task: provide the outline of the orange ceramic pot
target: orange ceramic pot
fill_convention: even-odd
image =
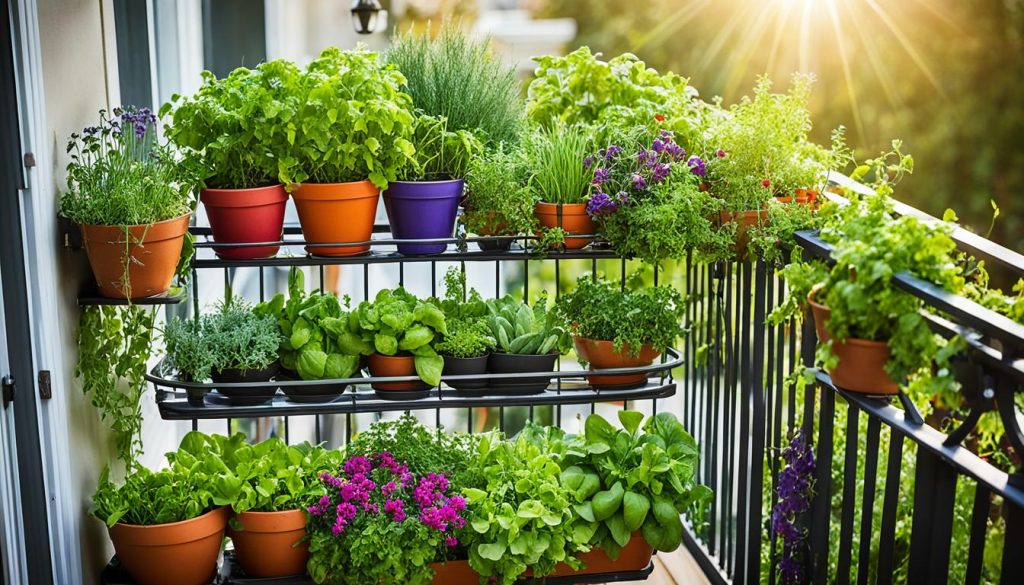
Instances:
[[[778,196],[774,199],[781,203],[786,204],[795,202],[795,203],[803,205],[812,205],[812,207],[816,207],[816,201],[818,196],[818,192],[814,190],[801,188],[795,190],[794,195],[790,196]]]
[[[745,257],[750,240],[749,230],[754,227],[764,224],[768,219],[768,209],[764,209],[756,211],[744,211],[740,212],[720,211],[719,216],[720,224],[733,223],[737,224],[735,239],[734,249],[741,258]]]
[[[379,198],[379,189],[368,180],[345,183],[305,183],[298,185],[292,193],[305,241],[310,244],[365,242],[371,240]],[[369,245],[352,246],[306,246],[307,253],[318,256],[345,256],[363,253],[369,250]]]
[[[239,565],[248,577],[261,578],[283,577],[304,574],[309,556],[309,544],[304,542],[299,544],[306,533],[306,511],[299,509],[279,512],[245,512],[235,515],[241,527],[240,531],[229,527],[229,535],[233,542]]]
[[[575,234],[591,236],[596,233],[596,225],[587,213],[585,203],[567,204],[555,204],[543,202],[538,202],[535,206],[535,213],[541,225],[546,228],[560,227],[568,234]],[[574,250],[583,248],[592,241],[592,237],[566,237],[564,244],[566,249]]]
[[[415,368],[414,357],[410,355],[387,356],[376,352],[369,356],[368,363],[369,371],[372,377],[417,376]],[[419,380],[412,381],[390,382],[375,382],[370,385],[377,391],[399,391],[403,392],[428,390],[430,386]]]
[[[646,344],[640,348],[639,353],[633,356],[629,345],[624,345],[620,351],[614,350],[614,343],[610,341],[600,341],[574,336],[573,339],[577,355],[584,361],[588,363],[591,369],[605,369],[639,367],[650,365],[660,354],[651,346]],[[589,383],[596,388],[627,388],[640,386],[646,383],[647,377],[643,372],[634,374],[602,375],[587,376]]]
[[[885,342],[851,338],[841,341],[833,340],[832,351],[838,358],[838,366],[828,371],[834,385],[845,390],[859,393],[875,395],[892,395],[897,394],[899,387],[885,371],[885,366],[891,356],[891,351]],[[828,341],[831,337],[826,326],[831,313],[829,307],[813,301],[814,291],[807,297],[814,319],[816,332],[821,341]]]
[[[201,585],[209,583],[214,574],[229,514],[227,507],[221,507],[196,518],[180,522],[149,526],[122,524],[117,524],[107,529],[118,559],[133,580],[142,585]]]
[[[432,585],[477,585],[479,581],[479,576],[470,566],[467,560],[451,561],[441,563],[432,563],[428,566],[435,571],[435,575],[432,581]]]
[[[638,531],[633,533],[629,542],[621,549],[617,558],[613,561],[602,548],[596,548],[587,553],[580,554],[579,558],[584,564],[583,568],[577,571],[563,563],[559,563],[551,577],[564,577],[574,575],[586,575],[640,571],[644,569],[650,564],[653,554],[653,549],[644,539],[641,533]]]
[[[105,297],[123,299],[140,299],[168,292],[180,259],[184,236],[188,229],[191,213],[176,218],[147,225],[120,226],[80,224],[80,229],[87,254],[100,294]]]

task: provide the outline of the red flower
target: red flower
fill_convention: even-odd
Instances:
[[[665,120],[665,116],[664,116],[660,114],[656,114],[655,117],[656,121],[661,122],[662,122]]]
[[[771,184],[770,180],[766,179],[763,179],[761,183],[763,187],[768,188],[770,188]]]

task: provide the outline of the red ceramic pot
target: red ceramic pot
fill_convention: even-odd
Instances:
[[[215,243],[231,244],[273,242],[281,240],[284,216],[288,196],[283,185],[277,185],[247,189],[203,189],[200,197],[208,216]],[[224,259],[239,260],[271,257],[277,254],[279,246],[213,247],[217,256]]]

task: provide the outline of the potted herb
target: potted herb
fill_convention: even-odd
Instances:
[[[106,524],[118,560],[133,580],[141,585],[200,585],[209,583],[215,572],[229,513],[220,494],[213,491],[225,477],[223,463],[213,456],[192,461],[190,465],[175,462],[169,467],[155,472],[138,465],[132,466],[121,485],[113,483],[105,469],[92,500],[91,514]]]
[[[559,126],[552,129],[539,131],[534,137],[529,152],[533,173],[530,182],[536,202],[535,213],[542,227],[549,230],[558,229],[570,236],[574,234],[593,236],[597,229],[587,212],[586,198],[593,176],[584,163],[584,159],[591,150],[591,142],[582,129],[575,127]],[[563,244],[567,249],[581,249],[591,242],[592,237],[565,237]]]
[[[115,108],[110,118],[103,109],[99,114],[99,125],[85,128],[81,134],[72,134],[67,147],[70,157],[66,190],[60,197],[59,214],[79,226],[92,270],[101,295],[112,298],[135,299],[160,295],[168,290],[178,267],[194,203],[192,193],[193,178],[188,166],[177,161],[169,148],[157,139],[156,118],[147,108]]]
[[[425,240],[451,238],[458,209],[464,190],[464,178],[469,161],[482,151],[482,144],[473,133],[467,130],[450,131],[446,118],[418,115],[412,140],[416,151],[415,161],[400,174],[402,180],[391,182],[383,195],[393,237],[399,240]],[[447,243],[398,243],[397,248],[400,253],[409,255],[440,254],[446,249]]]
[[[577,354],[592,369],[636,368],[648,365],[685,333],[682,323],[686,313],[686,305],[681,294],[669,285],[658,286],[627,291],[605,280],[595,281],[587,277],[580,277],[574,290],[561,296],[556,303],[555,311],[572,334]],[[646,384],[646,373],[587,376],[591,385],[600,388],[623,388]]]
[[[445,275],[446,294],[441,304],[441,308],[445,315],[447,332],[439,342],[435,344],[435,349],[444,359],[443,375],[481,375],[487,373],[488,357],[490,353],[496,346],[496,341],[492,335],[485,318],[488,313],[485,303],[476,289],[470,290],[467,299],[465,274],[452,266]],[[446,384],[462,392],[476,393],[487,387],[488,381],[484,379],[448,380]]]
[[[214,312],[184,321],[176,317],[167,323],[164,334],[168,365],[175,368],[189,381],[200,382],[210,379],[217,384],[268,382],[279,370],[278,349],[283,337],[274,318],[266,314],[258,315],[242,300],[229,297],[226,301],[217,305]],[[276,385],[270,384],[265,386],[236,388],[229,385],[218,387],[218,391],[233,404],[249,405],[263,403],[276,393]]]
[[[950,226],[939,223],[923,223],[915,217],[893,217],[891,198],[881,193],[856,200],[825,221],[820,237],[833,246],[831,255],[836,264],[830,267],[819,261],[791,263],[780,272],[787,282],[788,300],[769,316],[770,322],[780,324],[788,318],[801,316],[802,299],[810,306],[820,343],[816,361],[829,372],[835,385],[846,390],[870,394],[895,394],[901,385],[928,390],[928,396],[953,390],[955,382],[951,376],[944,375],[951,354],[949,342],[932,333],[927,321],[919,312],[923,303],[917,297],[898,289],[892,279],[895,274],[907,272],[956,294],[964,288],[964,279],[956,262],[956,245],[949,234]]]
[[[433,343],[437,336],[447,334],[445,315],[434,302],[421,300],[401,288],[380,290],[372,302],[364,301],[352,313],[349,320],[350,332],[361,340],[363,354],[369,355],[368,366],[372,377],[418,376],[421,380],[392,382],[380,381],[371,384],[382,398],[424,396],[430,388],[440,385],[444,359],[434,350]]]
[[[161,117],[170,114],[171,123],[167,129],[168,138],[200,169],[204,187],[200,194],[212,231],[214,242],[232,244],[231,248],[214,246],[215,254],[224,259],[251,259],[275,256],[280,246],[237,246],[237,244],[274,242],[281,240],[284,216],[288,195],[278,177],[280,160],[288,153],[288,122],[295,107],[294,85],[300,71],[288,61],[278,60],[262,64],[252,69],[238,68],[225,78],[218,79],[209,71],[202,72],[203,84],[194,95],[186,97],[176,94],[161,109]]]
[[[555,316],[547,311],[547,293],[543,293],[531,307],[508,296],[487,301],[486,306],[488,313],[487,324],[496,342],[496,350],[489,356],[488,371],[494,374],[553,373],[558,357],[567,350],[568,336],[558,323]],[[491,379],[492,388],[505,394],[534,394],[544,392],[550,381],[550,376],[519,376],[515,377]]]
[[[411,161],[415,151],[411,141],[414,123],[411,100],[401,89],[405,78],[392,65],[384,64],[376,53],[360,49],[348,52],[329,47],[308,65],[297,82],[296,112],[288,127],[295,137],[288,156],[280,161],[284,182],[295,185],[292,193],[306,242],[308,253],[321,256],[342,256],[363,253],[369,249],[369,245],[325,246],[317,244],[370,241],[380,192],[397,177],[398,170]]]
[[[575,501],[574,510],[581,518],[597,524],[590,541],[598,550],[583,557],[588,571],[639,570],[648,564],[653,550],[669,552],[679,547],[682,536],[681,513],[696,510],[711,498],[711,490],[694,482],[699,454],[697,444],[672,413],[662,412],[644,422],[644,414],[633,411],[619,411],[618,417],[623,429],[617,429],[598,414],[586,418],[583,435],[565,437],[565,454],[561,459],[561,482]]]
[[[269,315],[275,320],[282,335],[279,347],[280,360],[284,371],[277,376],[278,380],[288,382],[326,380],[321,384],[285,384],[280,387],[292,402],[320,402],[332,400],[344,391],[346,387],[330,380],[350,378],[358,371],[362,346],[354,343],[352,336],[347,335],[349,315],[335,295],[317,290],[306,294],[303,273],[293,268],[290,273],[288,297],[280,293],[270,300],[256,306],[253,310],[257,315]]]
[[[246,444],[244,435],[238,433],[230,437],[192,432],[185,436],[175,456],[177,461],[187,463],[212,456],[220,458],[229,473],[225,493],[234,515],[229,524],[228,533],[233,542],[237,561],[247,577],[254,578],[286,577],[305,573],[310,550],[306,538],[307,507],[314,504],[320,491],[319,475],[337,468],[341,461],[341,452],[304,443],[289,446],[275,436],[254,445]]]
[[[468,232],[484,236],[498,236],[492,240],[482,240],[477,243],[483,251],[507,250],[511,247],[512,239],[504,236],[513,236],[536,233],[539,224],[534,212],[535,204],[532,192],[528,184],[530,171],[528,158],[522,145],[512,146],[502,144],[485,151],[481,156],[475,157],[470,161],[467,173],[463,220]]]

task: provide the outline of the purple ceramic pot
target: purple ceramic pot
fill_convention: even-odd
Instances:
[[[400,181],[390,182],[388,188],[384,193],[384,201],[392,234],[395,239],[429,239],[452,238],[459,202],[463,194],[464,180],[457,180],[412,182]],[[428,244],[401,244],[397,246],[399,253],[411,255],[441,254],[446,248],[446,244],[440,243]]]

